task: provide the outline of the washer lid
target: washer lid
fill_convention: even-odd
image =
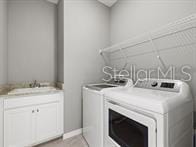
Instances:
[[[180,91],[178,92],[163,91],[159,90],[150,89],[134,87],[124,88],[126,87],[120,87],[106,90],[102,91],[104,92],[104,96],[108,99],[122,103],[138,107],[151,111],[162,114],[164,114],[168,112],[178,106],[186,103],[190,103],[193,102],[189,87],[186,83],[180,82]]]
[[[90,89],[98,91],[103,91],[101,90],[117,87],[119,86],[124,87],[128,87],[133,86],[133,81],[130,79],[121,78],[123,79],[117,78],[112,78],[111,80],[106,83],[92,84],[86,85],[85,87]]]

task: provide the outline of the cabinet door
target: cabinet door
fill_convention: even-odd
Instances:
[[[0,98],[0,130],[3,130],[3,100],[4,99]],[[3,131],[0,131],[0,147],[3,147]]]
[[[35,125],[34,119],[35,121],[35,112],[33,108],[29,107],[27,108],[19,108],[11,110],[6,110],[4,113],[4,147],[22,147],[27,146],[33,143],[34,141],[34,135]]]
[[[56,136],[59,135],[60,120],[59,111],[59,103],[52,103],[50,104],[39,105],[41,106],[37,107],[36,114],[36,140],[37,142],[41,142],[45,140],[47,140]]]

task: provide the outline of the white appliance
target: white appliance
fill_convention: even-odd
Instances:
[[[132,80],[126,79],[112,79],[110,82],[106,83],[94,84],[83,87],[83,135],[90,147],[103,147],[103,123],[104,123],[103,118],[104,118],[103,107],[104,102],[103,97],[103,91],[107,89],[111,89],[118,86],[122,86],[124,87],[132,85]]]
[[[192,134],[193,136],[193,102],[189,87],[186,83],[180,81],[172,80],[147,80],[143,81],[138,81],[135,86],[128,88],[116,88],[105,91],[105,130],[105,147],[172,147],[192,147],[193,145]]]

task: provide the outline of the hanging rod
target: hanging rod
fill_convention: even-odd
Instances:
[[[171,47],[163,49],[160,49],[157,51],[162,52],[174,49],[181,47],[191,46],[196,45],[196,43],[187,43],[189,44],[179,45],[175,46],[171,48]],[[154,53],[154,50],[150,50],[152,51],[148,51],[140,53],[129,55],[127,55],[127,58],[131,58],[143,55],[151,54]],[[125,58],[123,57],[119,57],[115,58],[109,58],[112,60],[121,60]]]
[[[189,16],[179,20],[172,23],[170,23],[153,31],[151,31],[152,36],[152,40],[160,39],[160,38],[164,37],[178,33],[182,32],[187,30],[196,28],[196,14],[193,14]],[[104,52],[108,52],[110,53],[117,52],[124,49],[136,46],[141,44],[146,43],[150,41],[149,38],[148,33],[145,33],[141,35],[136,37],[112,46],[106,48],[99,51],[101,55]],[[133,41],[139,39],[141,41]],[[160,33],[162,32],[168,32],[166,33]],[[135,42],[137,43],[132,43]],[[141,39],[142,38],[144,39]]]

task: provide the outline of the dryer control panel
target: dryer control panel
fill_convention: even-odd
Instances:
[[[165,91],[176,92],[180,92],[180,86],[179,81],[173,80],[162,80],[154,79],[150,79],[148,80],[138,80],[135,85],[135,87],[142,88],[150,89],[159,90]]]

